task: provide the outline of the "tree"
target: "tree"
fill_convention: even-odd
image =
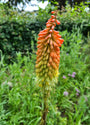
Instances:
[[[75,3],[80,4],[82,2],[88,1],[89,0],[49,0],[50,3],[53,4],[56,2],[58,2],[59,9],[61,9],[63,5],[64,8],[66,4],[66,1],[71,5],[71,8],[74,4],[75,6]],[[46,1],[44,0],[38,0],[41,1]]]
[[[54,1],[58,2],[60,10],[61,9],[63,5],[64,8],[65,6],[66,1],[71,5],[71,8],[74,4],[75,6],[75,3],[80,4],[82,2],[84,2],[88,0],[48,0],[52,3],[56,2]]]
[[[16,6],[21,3],[24,5],[26,4],[24,3],[28,3],[32,0],[7,0],[9,1],[5,0],[4,1],[9,7],[14,6]],[[3,0],[0,0],[1,1]]]
[[[80,2],[84,2],[88,0],[50,0],[48,1],[52,4],[55,4],[53,3],[58,2],[59,7],[61,10],[62,6],[66,7],[65,6],[66,1],[68,1],[69,2],[71,6],[77,2],[77,4],[80,4]],[[24,5],[27,3],[28,3],[32,0],[7,0],[9,1],[6,0],[3,1],[5,2],[6,1],[6,3],[9,7],[14,6],[16,6],[21,3]],[[42,1],[43,2],[48,0],[36,0],[38,1]],[[3,0],[0,0],[1,1]]]
[[[74,5],[75,3],[80,4],[82,2],[88,1],[86,0],[74,0]]]

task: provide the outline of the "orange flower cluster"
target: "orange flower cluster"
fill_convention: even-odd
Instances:
[[[56,19],[56,12],[54,11],[50,12],[55,15],[51,15],[51,17],[46,24],[46,29],[45,29],[41,31],[40,32],[38,35],[39,36],[38,39],[38,44],[37,48],[38,48],[36,55],[37,53],[36,69],[36,73],[38,78],[40,79],[38,79],[40,82],[43,81],[41,82],[46,81],[48,85],[49,83],[49,82],[53,80],[54,78],[58,76],[58,71],[60,59],[60,48],[58,47],[61,47],[61,43],[62,44],[64,40],[62,38],[61,40],[61,35],[59,35],[59,32],[54,30],[54,29],[57,23],[59,26],[60,22]]]

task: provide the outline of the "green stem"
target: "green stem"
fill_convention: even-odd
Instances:
[[[43,90],[43,96],[44,104],[44,108],[42,114],[41,122],[40,125],[46,125],[46,120],[48,112],[48,102],[49,94],[49,90],[46,90],[46,87],[44,85]]]

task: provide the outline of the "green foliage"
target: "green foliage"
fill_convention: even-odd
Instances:
[[[61,59],[60,63],[58,83],[57,82],[56,86],[51,93],[51,97],[49,101],[49,112],[47,118],[47,125],[83,125],[81,124],[89,125],[90,123],[90,97],[89,93],[90,83],[90,72],[89,72],[87,60],[89,61],[89,55],[86,55],[85,49],[89,50],[89,46],[86,45],[88,44],[81,44],[84,42],[83,39],[82,34],[80,34],[77,29],[77,32],[71,34],[67,32],[69,31],[64,31],[60,33],[65,41],[64,40],[64,44],[61,49]],[[29,56],[21,56],[21,53],[17,53],[17,57],[16,59],[17,61],[12,64],[7,65],[4,61],[4,57],[1,53],[0,74],[0,124],[3,125],[13,125],[11,124],[19,125],[23,124],[24,125],[39,125],[39,123],[41,119],[41,110],[43,106],[42,99],[42,94],[39,87],[38,87],[36,82],[35,81],[35,65],[36,55],[34,54],[26,54]],[[71,77],[73,72],[77,73],[76,74],[75,77]],[[64,91],[68,91],[68,95],[64,95]],[[68,48],[68,45],[68,41],[70,41],[70,44]],[[69,77],[68,74],[72,74]],[[82,58],[85,56],[86,59]],[[65,76],[66,78],[62,77]],[[65,38],[67,37],[68,39]],[[78,93],[77,91],[78,88]]]
[[[32,15],[29,14],[31,13],[23,13],[21,14],[14,10],[8,9],[8,15],[7,13],[6,15],[7,11],[5,11],[4,6],[1,6],[0,13],[1,13],[0,20],[0,50],[2,50],[3,54],[7,57],[4,59],[9,61],[8,62],[13,58],[16,56],[16,52],[20,52],[19,51],[23,53],[24,55],[27,51],[31,52],[32,51],[31,46],[31,41],[34,40],[36,44],[36,38],[37,34],[34,34],[34,27],[36,27],[32,25],[33,23],[34,18],[31,19]],[[31,21],[30,23],[29,21],[29,17]],[[38,30],[37,31],[38,33]]]
[[[82,49],[82,51],[84,51],[83,59],[84,59],[87,65],[89,72],[90,70],[90,33],[88,31],[87,45],[86,43]],[[87,55],[87,56],[86,57],[86,55]]]
[[[63,30],[67,29],[70,33],[73,29],[76,31],[78,27],[79,28],[81,33],[85,36],[87,37],[88,32],[90,28],[90,11],[88,12],[84,11],[86,10],[84,9],[88,7],[88,5],[84,5],[82,2],[81,4],[77,6],[77,5],[73,8],[71,8],[67,3],[66,9],[65,7],[62,11],[61,10],[62,14],[58,16],[61,17],[59,19],[61,22],[61,28],[59,29]]]
[[[49,13],[53,10],[55,10],[58,8],[53,6],[52,6],[49,4],[44,10],[40,8],[38,9],[40,10],[35,13],[33,11],[32,13],[28,12],[18,12],[17,10],[8,8],[8,6],[1,4],[0,5],[0,48],[5,56],[5,60],[7,60],[8,64],[13,58],[14,60],[16,56],[16,52],[21,52],[25,55],[27,51],[32,52],[32,48],[31,41],[34,41],[34,48],[36,48],[37,34],[38,36],[39,31],[45,28],[45,24],[51,14]],[[58,19],[60,20],[61,24],[61,25],[56,28],[57,30],[62,31],[66,30],[71,33],[73,32],[77,32],[77,28],[79,28],[79,30],[82,34],[84,38],[87,37],[88,32],[90,28],[90,12],[87,12],[83,10],[88,6],[86,5],[81,4],[79,7],[77,6],[73,9],[68,5],[66,6],[65,11],[61,12],[61,14],[58,13]],[[69,40],[68,41],[69,43]]]

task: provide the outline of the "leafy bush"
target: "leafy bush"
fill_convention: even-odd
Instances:
[[[0,4],[0,25],[0,49],[6,57],[6,60],[8,60],[8,62],[14,57],[16,56],[16,52],[21,52],[25,55],[26,51],[32,52],[32,41],[34,41],[34,47],[35,49],[37,39],[37,35],[40,30],[44,29],[45,23],[50,15],[50,11],[53,10],[57,9],[56,7],[49,5],[43,10],[40,8],[38,12],[36,14],[38,15],[35,15],[35,13],[25,12],[18,12],[17,10],[9,9],[6,5]],[[81,4],[79,7],[77,6],[73,9],[70,8],[70,6],[68,6],[65,8],[65,12],[63,12],[60,14],[58,14],[58,18],[61,22],[61,26],[57,26],[57,30],[63,31],[66,30],[71,33],[72,31],[77,32],[78,27],[83,36],[87,37],[87,33],[89,32],[90,26],[90,12],[86,13],[88,12],[84,11],[85,7],[88,7]]]
[[[88,5],[84,5],[82,2],[79,6],[75,5],[77,6],[74,6],[74,8],[71,8],[68,4],[66,7],[63,11],[61,15],[59,15],[59,18],[61,22],[61,30],[66,30],[66,29],[70,32],[72,32],[72,30],[77,31],[78,27],[79,28],[81,33],[85,36],[87,37],[88,31],[89,33],[90,25],[90,11],[88,12],[84,11],[86,10],[84,9],[88,7]]]

